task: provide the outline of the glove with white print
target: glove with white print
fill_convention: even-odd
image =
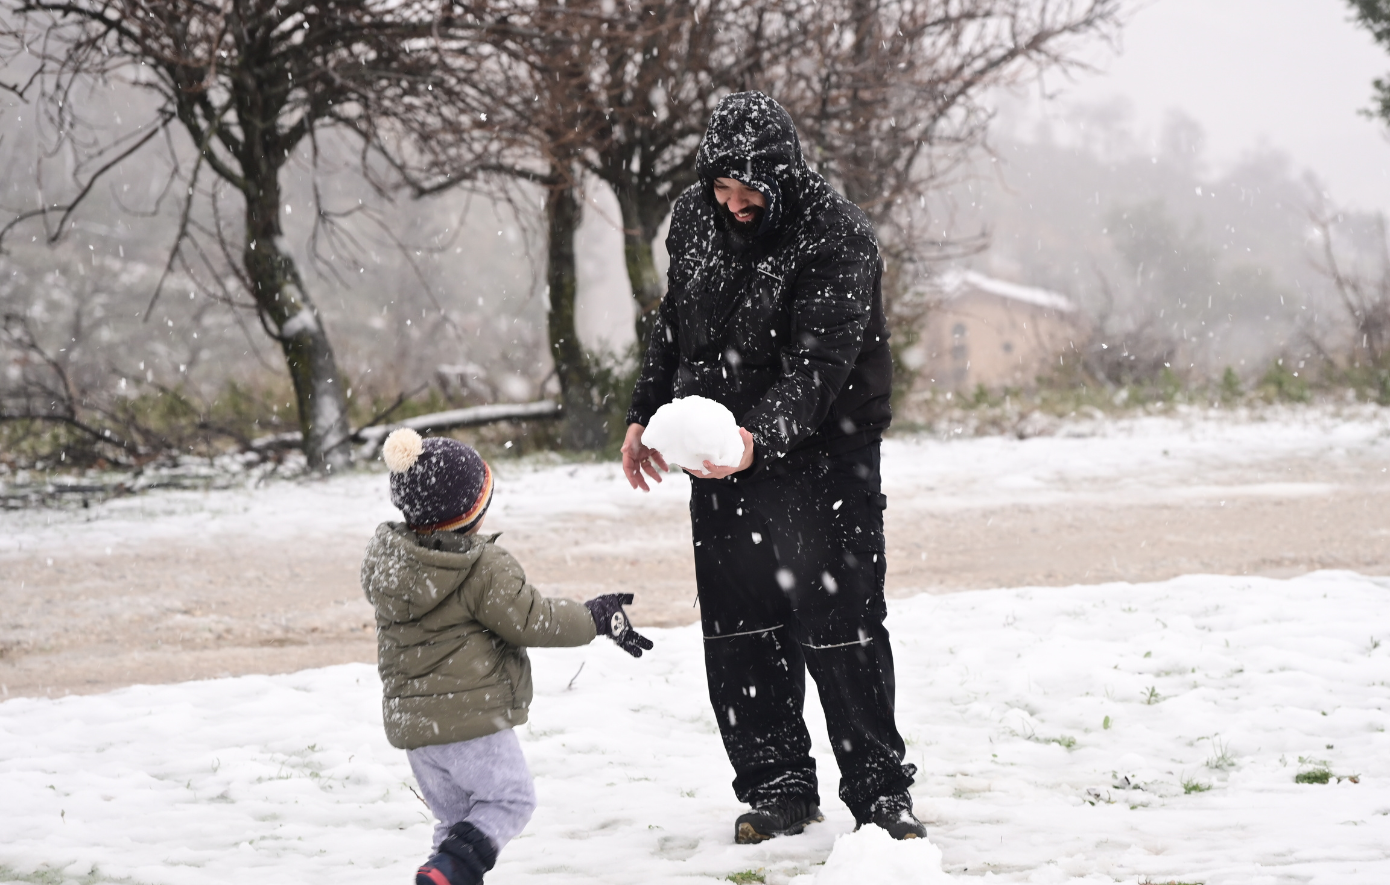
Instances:
[[[621,648],[634,657],[640,657],[644,651],[653,648],[653,643],[632,629],[623,606],[632,603],[634,599],[633,594],[606,594],[584,602],[594,620],[597,633],[611,638]]]

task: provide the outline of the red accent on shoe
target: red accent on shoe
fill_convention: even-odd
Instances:
[[[427,866],[423,866],[417,870],[417,875],[423,875],[436,885],[452,885],[442,872],[438,868]]]

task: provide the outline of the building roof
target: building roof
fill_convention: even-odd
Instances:
[[[1078,308],[1075,302],[1063,295],[1049,290],[1012,283],[967,270],[951,270],[940,276],[941,289],[948,299],[959,297],[973,291],[979,291],[1035,306],[1067,313],[1075,312]]]

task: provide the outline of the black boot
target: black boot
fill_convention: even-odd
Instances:
[[[497,859],[497,852],[490,839],[470,823],[460,822],[451,827],[435,854],[417,870],[416,885],[480,885],[486,872],[492,869]]]
[[[739,844],[754,844],[777,836],[801,834],[807,824],[824,820],[817,804],[809,798],[786,797],[756,806],[749,812],[743,814],[736,820],[735,842]]]
[[[866,823],[871,823],[885,829],[894,840],[927,838],[927,829],[915,816],[910,795],[905,792],[878,799],[870,808],[868,819],[858,821],[856,831]]]

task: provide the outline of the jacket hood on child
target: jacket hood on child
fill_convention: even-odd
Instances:
[[[450,533],[418,534],[401,522],[381,524],[367,549],[360,573],[363,589],[376,611],[379,671],[383,684],[383,718],[389,742],[401,749],[469,740],[526,722],[533,693],[530,666],[525,646],[580,646],[595,638],[594,620],[582,603],[545,598],[527,582],[519,564],[490,537]]]

